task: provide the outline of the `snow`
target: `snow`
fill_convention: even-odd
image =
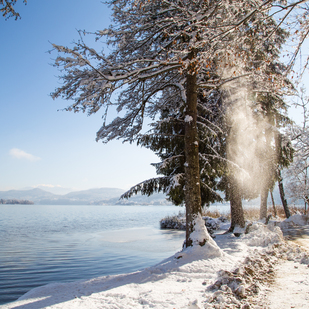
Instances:
[[[194,227],[194,231],[191,233],[190,237],[192,240],[193,245],[192,248],[187,248],[186,251],[189,251],[189,254],[196,255],[197,251],[199,256],[201,255],[206,257],[209,258],[221,257],[223,254],[222,250],[220,249],[216,243],[209,234],[206,228],[205,223],[205,222],[200,214],[198,214],[194,220],[193,223]],[[198,244],[205,242],[203,241],[207,242],[202,246]]]
[[[309,294],[309,269],[307,265],[300,265],[292,261],[287,261],[280,263],[276,268],[277,277],[273,289],[267,297],[271,307],[274,309],[291,308],[308,308]],[[293,297],[287,297],[291,292],[289,291],[293,291]],[[303,274],[300,276],[300,272]]]
[[[180,184],[180,179],[181,179],[183,175],[181,174],[176,174],[178,175],[174,175],[172,178],[172,186],[173,188],[179,186]]]
[[[250,246],[260,246],[265,247],[269,245],[270,244],[281,242],[283,239],[283,234],[281,230],[278,226],[270,225],[266,226],[266,225],[260,222],[254,224],[248,228],[249,232],[248,234],[244,235],[243,239],[245,243]]]
[[[290,228],[290,227],[299,226],[304,226],[309,223],[309,219],[308,216],[300,214],[296,214],[285,220],[280,223],[280,226],[283,231]]]
[[[184,119],[184,121],[189,123],[193,121],[193,120],[192,116],[188,115],[186,115]]]
[[[166,259],[154,266],[132,273],[102,277],[68,283],[57,283],[51,284],[31,290],[15,302],[0,306],[1,309],[16,308],[24,309],[49,308],[114,308],[141,308],[184,308],[188,309],[211,308],[307,308],[309,297],[309,254],[304,248],[291,241],[284,240],[281,230],[278,225],[283,225],[292,222],[306,228],[306,219],[297,215],[280,223],[273,221],[267,226],[260,222],[250,224],[246,229],[247,234],[236,237],[232,234],[224,234],[222,229],[216,235],[215,242],[207,233],[203,218],[199,217],[195,218],[195,231],[192,236],[193,243],[197,242],[206,235],[206,242],[203,247],[196,245],[185,249]],[[218,220],[218,224],[228,224]]]

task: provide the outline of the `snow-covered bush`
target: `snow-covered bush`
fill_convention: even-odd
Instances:
[[[177,215],[173,216],[169,216],[164,218],[160,220],[160,228],[163,229],[174,229],[185,230],[186,228],[186,221],[184,216],[182,215]]]
[[[179,215],[165,217],[165,218],[161,219],[160,224],[160,228],[163,229],[174,229],[185,230],[186,228],[186,220],[184,215],[182,214],[177,214]],[[221,220],[226,220],[227,222],[227,219],[223,216],[217,219],[212,218],[204,215],[203,220],[205,221],[205,225],[207,229],[207,230],[211,237],[214,237],[214,233],[215,231],[220,229],[220,225],[219,222],[226,222]]]
[[[222,215],[223,216],[221,216],[217,219],[223,223],[229,222],[228,221],[227,217],[226,217]]]
[[[220,228],[220,226],[217,219],[216,219],[206,216],[207,217],[203,217],[203,219],[205,222],[206,227],[209,234],[213,237],[214,237],[214,232]]]

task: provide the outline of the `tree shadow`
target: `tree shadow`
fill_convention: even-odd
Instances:
[[[307,250],[309,250],[309,226],[307,225],[303,226],[294,226],[284,230],[283,233],[284,238],[289,241],[292,241],[297,244],[301,246]]]

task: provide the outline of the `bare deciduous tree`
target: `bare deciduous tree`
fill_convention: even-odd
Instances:
[[[290,166],[285,173],[286,178],[287,182],[287,186],[288,196],[295,201],[301,199],[302,199],[305,205],[305,213],[307,210],[307,206],[309,202],[309,145],[308,110],[309,98],[305,94],[305,89],[302,87],[300,90],[300,101],[295,103],[296,106],[302,109],[303,118],[302,125],[294,125],[290,127],[288,134],[293,144],[295,150],[293,163]]]

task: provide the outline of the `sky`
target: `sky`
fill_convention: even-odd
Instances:
[[[56,52],[47,53],[52,49],[51,43],[73,47],[72,42],[78,40],[77,30],[95,31],[108,27],[111,22],[111,10],[99,0],[29,0],[26,6],[19,0],[14,8],[22,15],[20,20],[0,18],[0,87],[1,91],[0,100],[0,190],[31,188],[40,185],[46,188],[59,187],[81,190],[92,188],[111,187],[126,189],[142,181],[156,176],[155,168],[149,164],[158,161],[157,156],[149,150],[134,145],[124,144],[120,141],[113,141],[107,144],[95,141],[96,135],[102,124],[102,112],[89,116],[83,113],[77,114],[60,110],[73,103],[60,99],[52,100],[49,94],[60,84],[57,76],[62,75],[52,64],[57,55]],[[94,43],[94,38],[88,36],[87,42]]]
[[[60,99],[53,100],[49,94],[60,85],[57,76],[62,75],[52,64],[57,55],[56,52],[48,53],[52,48],[51,43],[72,46],[72,42],[78,40],[77,30],[95,31],[108,27],[111,21],[109,8],[99,0],[29,0],[26,6],[19,0],[15,7],[22,17],[17,21],[13,18],[6,20],[0,16],[0,87],[1,91],[0,100],[0,191],[40,186],[69,188],[76,190],[105,187],[128,189],[132,186],[144,180],[156,176],[155,169],[150,163],[157,162],[158,158],[152,151],[116,140],[106,144],[95,141],[96,135],[102,124],[102,115],[99,111],[96,115],[76,114],[60,110],[68,106],[71,102]],[[87,40],[95,42],[92,36]]]

